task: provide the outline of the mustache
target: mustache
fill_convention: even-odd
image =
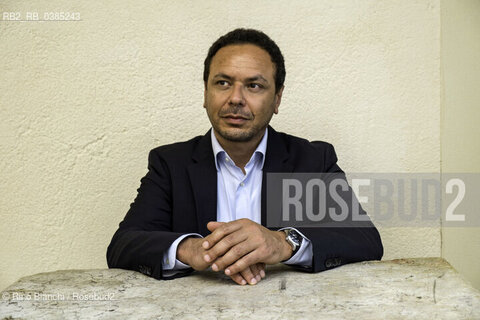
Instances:
[[[231,106],[220,110],[219,112],[219,116],[222,117],[230,116],[232,115],[240,117],[247,119],[251,119],[253,118],[253,114],[249,112],[245,112],[247,111],[243,108],[241,107]]]

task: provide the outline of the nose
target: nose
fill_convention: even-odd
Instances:
[[[232,106],[238,106],[240,107],[245,105],[245,99],[243,90],[244,90],[243,84],[235,83],[237,84],[233,84],[231,92],[229,99],[229,104]]]

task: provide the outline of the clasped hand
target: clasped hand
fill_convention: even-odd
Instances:
[[[203,270],[211,266],[212,270],[217,271],[224,270],[225,274],[229,276],[238,284],[255,284],[265,277],[265,264],[275,264],[289,258],[292,253],[292,248],[285,240],[285,234],[281,231],[272,231],[248,219],[239,219],[228,223],[220,222],[208,222],[207,227],[212,233],[204,238],[187,238],[179,244],[177,254],[177,258],[181,261],[188,264],[196,270]]]

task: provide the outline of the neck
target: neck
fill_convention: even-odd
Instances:
[[[241,142],[227,140],[222,137],[214,130],[215,137],[216,137],[219,143],[225,151],[238,167],[245,173],[244,167],[247,164],[256,148],[257,148],[265,133],[265,129],[249,141]]]

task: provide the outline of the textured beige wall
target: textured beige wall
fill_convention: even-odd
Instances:
[[[441,49],[443,79],[441,159],[442,159],[442,172],[480,172],[480,55],[480,1],[476,0],[449,1],[442,0],[441,13],[442,44]],[[442,255],[477,288],[480,289],[480,228],[442,228]],[[480,214],[479,212],[465,212],[466,216]],[[479,190],[466,190],[478,194]]]
[[[282,105],[272,124],[276,129],[309,138],[329,141],[335,145],[343,168],[351,172],[440,172],[440,0],[300,1],[293,4],[289,1],[197,1],[24,1],[2,0],[0,11],[76,11],[81,13],[81,22],[0,22],[0,188],[0,289],[24,275],[57,269],[106,267],[105,252],[112,235],[134,197],[141,177],[145,174],[148,150],[158,145],[186,139],[207,132],[209,123],[202,107],[202,63],[209,45],[219,36],[236,27],[243,26],[258,28],[270,35],[280,46],[286,59],[287,77]],[[385,258],[431,256],[441,255],[439,228],[420,230],[406,228],[381,230],[385,248]]]

